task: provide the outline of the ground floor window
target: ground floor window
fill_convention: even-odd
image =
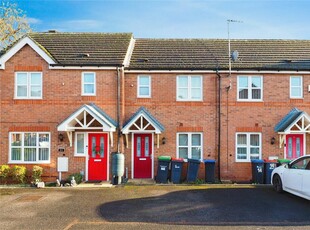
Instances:
[[[237,133],[236,136],[236,161],[239,162],[248,162],[254,159],[261,159],[261,133]]]
[[[189,159],[187,158],[202,160],[202,133],[178,133],[177,136],[177,156],[180,158]]]
[[[75,135],[75,156],[85,156],[87,151],[86,152],[85,146],[87,146],[87,133],[82,133],[76,132]]]
[[[40,132],[12,132],[9,139],[10,147],[10,154],[9,158],[11,163],[50,163],[50,133]]]

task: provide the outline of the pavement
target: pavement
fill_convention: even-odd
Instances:
[[[210,229],[222,229],[226,230],[245,229],[310,229],[310,201],[292,195],[287,193],[279,194],[273,191],[272,187],[267,185],[239,185],[235,184],[227,185],[163,185],[141,184],[136,181],[138,185],[130,183],[126,185],[103,187],[96,185],[85,187],[44,188],[40,189],[32,188],[0,188],[0,219],[1,229],[110,229]]]

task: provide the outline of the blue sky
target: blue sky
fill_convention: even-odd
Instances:
[[[230,23],[230,38],[269,39],[310,39],[310,29],[309,25],[310,19],[310,1],[306,0],[14,0],[26,13],[32,28],[36,31],[45,31],[52,29],[64,32],[133,32],[136,38],[228,38],[227,19],[239,20],[243,23]]]

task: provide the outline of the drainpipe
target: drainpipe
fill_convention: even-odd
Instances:
[[[218,78],[218,109],[217,107],[218,115],[218,177],[219,183],[221,180],[221,176],[220,171],[221,173],[221,166],[220,168],[221,162],[221,76],[218,71],[218,68],[216,71],[216,74]]]
[[[117,121],[118,125],[117,130],[118,130],[117,137],[117,152],[120,153],[120,140],[121,136],[120,123],[120,111],[121,95],[121,84],[120,73],[120,69],[121,68],[117,67]]]

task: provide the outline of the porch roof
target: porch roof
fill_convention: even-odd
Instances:
[[[104,131],[110,132],[114,132],[115,131],[118,124],[100,108],[96,105],[92,103],[90,104],[85,104],[79,108],[79,109],[74,112],[61,123],[58,125],[57,130],[60,131],[73,132],[71,131],[79,130],[84,129],[82,130],[93,129],[101,129]]]
[[[288,126],[296,120],[296,118],[300,116],[303,112],[296,108],[294,108],[285,116],[284,116],[282,120],[275,126],[274,131],[277,132],[284,132]]]
[[[294,108],[285,116],[284,116],[282,120],[275,126],[274,131],[280,133],[303,132],[309,132],[310,124],[310,119],[309,115],[305,112],[298,109],[299,108]]]
[[[123,134],[128,134],[129,132],[138,131],[152,131],[158,134],[164,131],[164,128],[162,124],[153,116],[150,113],[146,108],[142,107],[140,107],[138,111],[129,119],[125,122],[122,131]],[[147,119],[145,120],[149,123],[147,124],[143,124],[142,118]],[[148,130],[149,125],[150,125],[155,129],[151,130]],[[135,130],[130,129],[132,128],[130,127],[135,126]],[[139,119],[141,119],[141,122],[139,122]],[[138,124],[136,124],[134,123],[138,122]]]

